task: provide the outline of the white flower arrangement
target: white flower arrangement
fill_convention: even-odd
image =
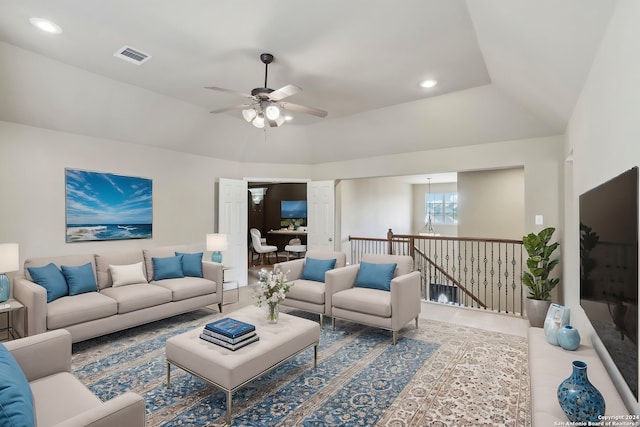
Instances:
[[[257,306],[261,307],[268,304],[270,307],[277,304],[286,298],[286,293],[290,290],[292,283],[287,281],[287,272],[277,271],[268,272],[267,270],[262,269],[259,274],[259,279],[260,285],[255,296]]]

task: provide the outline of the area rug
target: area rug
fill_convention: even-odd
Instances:
[[[252,382],[233,395],[234,426],[530,426],[530,401],[526,338],[433,321],[421,320],[419,330],[411,323],[402,330],[397,346],[392,346],[390,332],[338,320],[335,331],[326,324],[321,334],[317,368],[313,370],[313,349],[308,349],[275,370]],[[75,344],[73,349],[72,370],[100,399],[108,400],[126,391],[133,391],[143,396],[147,404],[147,426],[223,426],[226,406],[224,393],[179,369],[172,366],[172,388],[167,390],[164,345],[169,337],[202,325],[222,315],[205,309]],[[304,312],[291,311],[293,315],[315,319]]]

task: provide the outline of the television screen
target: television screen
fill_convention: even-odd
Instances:
[[[281,203],[281,218],[286,219],[300,219],[307,218],[307,200],[299,201],[286,201],[282,200]]]
[[[632,392],[638,397],[638,257],[638,168],[636,167],[588,191],[579,197],[580,236],[580,303],[600,339]]]

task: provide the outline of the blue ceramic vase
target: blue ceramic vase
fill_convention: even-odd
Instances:
[[[599,416],[605,415],[605,403],[602,395],[597,388],[590,383],[587,374],[587,363],[580,361],[572,361],[573,370],[571,375],[560,384],[557,391],[557,395],[560,406],[571,422],[599,422]]]
[[[580,343],[580,337],[579,333],[577,329],[570,325],[565,325],[557,331],[557,339],[558,343],[563,349],[573,351],[579,347]]]
[[[10,290],[10,283],[8,277],[4,274],[0,274],[0,302],[4,302],[5,301],[9,298]]]

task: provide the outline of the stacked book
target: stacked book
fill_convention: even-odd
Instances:
[[[255,326],[251,324],[236,320],[232,318],[224,318],[207,324],[200,335],[200,338],[207,341],[221,346],[234,351],[260,339],[255,330]]]

